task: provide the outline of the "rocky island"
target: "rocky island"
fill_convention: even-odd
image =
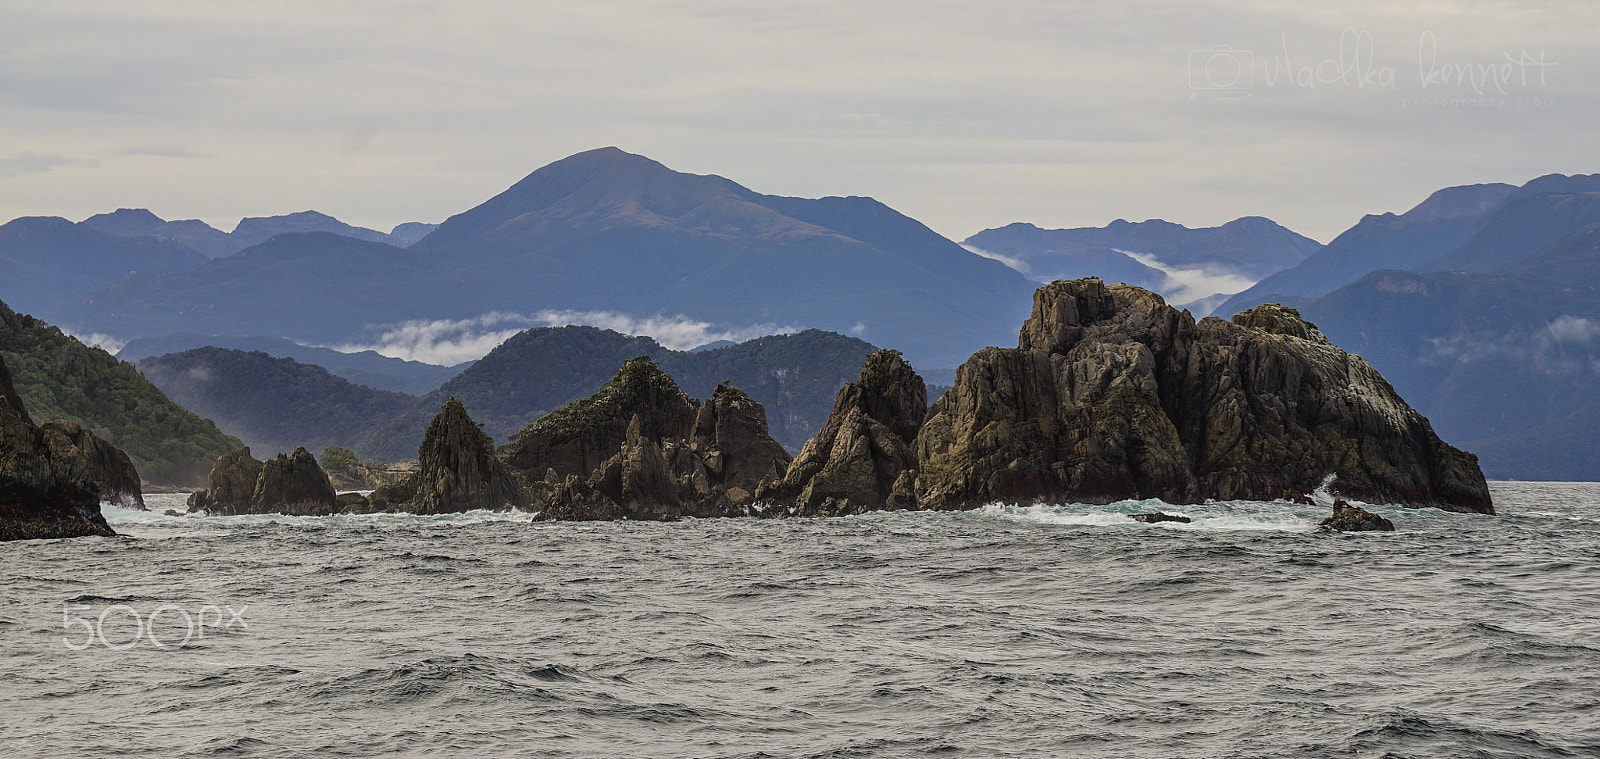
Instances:
[[[257,463],[245,448],[219,459],[208,490],[195,495],[191,509],[214,513],[395,511],[430,514],[480,509],[525,508],[551,520],[669,519],[726,516],[839,516],[886,509],[965,510],[993,502],[1108,502],[1156,498],[1175,505],[1215,500],[1302,500],[1332,475],[1336,492],[1349,499],[1493,514],[1488,488],[1474,456],[1446,445],[1368,362],[1335,346],[1291,308],[1268,304],[1224,319],[1194,319],[1145,289],[1088,279],[1055,282],[1038,290],[1016,348],[985,348],[959,367],[953,387],[929,408],[925,383],[896,350],[868,354],[858,379],[840,388],[826,423],[793,460],[768,432],[764,407],[732,385],[719,385],[705,403],[689,396],[648,355],[628,360],[599,391],[537,419],[498,450],[455,398],[447,401],[426,432],[417,471],[372,493],[336,495],[314,458],[304,451]],[[1132,516],[1141,522],[1186,520],[1157,512]]]
[[[1087,279],[1055,282],[1039,289],[1015,349],[986,348],[959,367],[954,386],[934,405],[916,438],[916,493],[920,508],[971,508],[994,500],[1107,502],[1133,498],[1160,498],[1172,504],[1233,499],[1270,500],[1310,493],[1330,473],[1344,497],[1453,511],[1493,513],[1489,492],[1475,457],[1445,444],[1369,363],[1334,346],[1291,309],[1269,304],[1236,315],[1231,322],[1210,316],[1198,322],[1145,289]]]

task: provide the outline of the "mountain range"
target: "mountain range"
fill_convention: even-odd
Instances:
[[[122,361],[137,362],[146,358],[206,347],[226,348],[246,352],[261,352],[276,358],[291,358],[300,363],[315,365],[354,384],[372,388],[421,396],[435,389],[470,366],[468,362],[448,367],[384,356],[372,351],[345,352],[323,347],[305,346],[283,338],[267,336],[225,336],[180,333],[154,338],[140,338],[129,341],[115,354]]]
[[[1135,223],[1119,219],[1101,228],[1045,229],[1022,222],[980,232],[964,240],[963,245],[1007,263],[1036,281],[1046,282],[1090,276],[1142,286],[1180,304],[1223,298],[1267,276],[1297,265],[1322,245],[1262,217],[1243,217],[1217,227],[1195,229],[1158,219]]]
[[[199,220],[165,221],[147,209],[119,209],[114,212],[99,214],[84,220],[80,225],[106,233],[134,237],[152,237],[182,244],[210,258],[224,257],[265,241],[278,234],[302,232],[325,232],[363,240],[405,247],[424,237],[436,225],[409,223],[398,225],[391,234],[347,224],[331,216],[315,211],[306,211],[276,216],[243,218],[231,233],[225,233]]]
[[[642,156],[604,147],[547,165],[476,208],[451,217],[408,249],[329,233],[281,234],[233,255],[179,271],[143,273],[89,295],[59,312],[59,320],[75,329],[128,339],[177,333],[260,334],[271,324],[272,334],[311,344],[362,344],[404,323],[480,319],[489,314],[603,313],[688,320],[746,335],[808,327],[850,334],[901,349],[913,360],[931,367],[952,367],[986,344],[1009,341],[1029,306],[1033,283],[1001,263],[978,256],[876,200],[862,197],[794,198],[759,194],[721,177],[680,173]]]

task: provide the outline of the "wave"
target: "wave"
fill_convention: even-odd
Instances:
[[[1194,531],[1238,531],[1242,530],[1300,532],[1314,532],[1329,513],[1325,507],[1281,501],[1225,501],[1176,506],[1159,499],[1118,501],[1110,504],[1042,504],[990,503],[981,508],[981,513],[993,517],[1030,523],[1104,528]],[[1191,518],[1189,523],[1174,522],[1142,523],[1131,518],[1132,514],[1158,512]]]

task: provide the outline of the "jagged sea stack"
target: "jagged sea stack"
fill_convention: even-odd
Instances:
[[[90,433],[81,431],[72,444],[63,446],[61,440],[52,440],[52,436],[66,432],[59,427],[54,432],[34,425],[13,385],[4,363],[0,361],[0,540],[79,537],[92,535],[115,536],[100,511],[101,488],[91,473],[99,466],[84,452],[97,450],[104,443]]]
[[[867,356],[859,379],[840,388],[826,424],[790,464],[781,485],[763,490],[758,497],[792,509],[799,515],[845,515],[880,509],[917,508],[913,487],[917,472],[915,439],[927,411],[926,384],[895,350],[880,350]]]
[[[303,516],[325,516],[338,511],[339,503],[329,478],[311,454],[302,447],[263,462],[253,458],[250,449],[246,446],[219,457],[208,478],[208,489],[192,493],[188,501],[189,511],[221,516],[248,514],[281,514]]]
[[[528,504],[526,493],[516,479],[496,457],[493,441],[469,416],[461,402],[452,397],[446,402],[430,424],[418,453],[418,469],[398,482],[376,490],[371,497],[371,508],[423,514],[455,513],[474,510],[500,510],[523,507]]]
[[[1215,499],[1284,499],[1314,490],[1327,474],[1335,474],[1337,492],[1364,500],[1492,514],[1489,492],[1475,458],[1440,441],[1425,418],[1407,406],[1369,363],[1334,346],[1291,309],[1268,305],[1236,316],[1232,323],[1211,316],[1198,322],[1144,289],[1090,279],[1056,282],[1039,289],[1016,349],[984,348],[959,368],[954,386],[935,404],[917,438],[918,496],[923,508],[970,508],[995,500],[1109,501],[1156,496],[1176,504]]]

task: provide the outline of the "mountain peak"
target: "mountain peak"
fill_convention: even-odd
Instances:
[[[1404,218],[1420,221],[1466,216],[1482,213],[1492,209],[1506,199],[1517,187],[1508,184],[1492,183],[1449,187],[1436,191],[1421,203],[1404,213]]]
[[[118,208],[115,212],[98,214],[85,219],[81,224],[95,230],[112,234],[127,235],[143,235],[154,234],[166,221],[147,209]]]

